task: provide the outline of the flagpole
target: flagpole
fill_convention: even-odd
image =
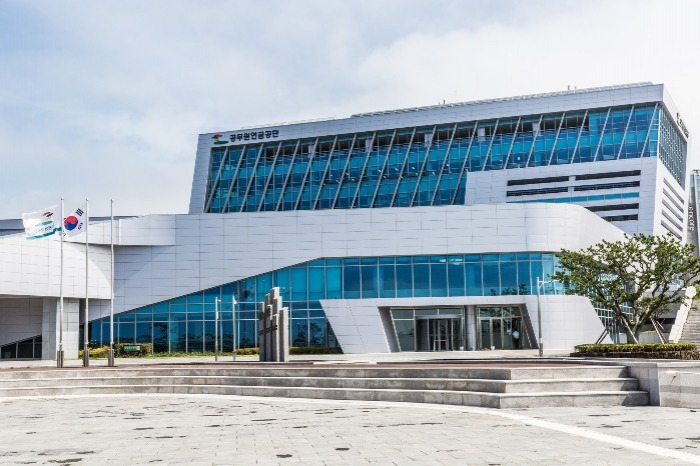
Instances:
[[[84,323],[83,330],[84,337],[83,348],[83,367],[89,367],[89,351],[88,344],[89,340],[88,335],[88,329],[89,325],[88,318],[89,298],[88,294],[89,274],[89,239],[88,235],[89,213],[89,201],[86,197],[85,222],[85,297]]]
[[[111,286],[110,309],[110,342],[108,356],[108,366],[115,366],[114,357],[114,303],[114,243],[113,239],[114,233],[113,223],[114,219],[113,212],[113,199],[110,199],[110,254],[111,260],[110,275]]]
[[[63,245],[64,241],[63,235],[64,221],[64,198],[61,198],[60,232],[59,230],[60,238],[60,276],[59,295],[60,293],[59,302],[59,345],[56,358],[58,368],[62,368],[64,360],[63,345],[63,307],[64,303],[63,290],[63,279],[64,257],[64,249]]]

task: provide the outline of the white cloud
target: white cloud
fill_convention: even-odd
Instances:
[[[92,212],[107,214],[109,196],[116,198],[120,213],[183,212],[187,210],[197,134],[249,125],[328,116],[344,117],[357,112],[531,93],[565,89],[567,85],[583,87],[648,80],[667,83],[691,129],[700,124],[697,85],[700,69],[692,54],[700,34],[693,21],[700,12],[700,1],[458,1],[314,1],[211,2],[103,1],[88,8],[81,2],[7,2],[12,8],[0,21],[0,151],[0,218],[11,218],[51,203],[62,194],[74,203],[88,195],[96,205]]]

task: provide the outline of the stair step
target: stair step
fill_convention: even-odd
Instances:
[[[294,398],[335,399],[370,401],[409,402],[461,405],[497,408],[519,408],[573,406],[634,406],[645,405],[649,403],[648,393],[640,391],[596,391],[572,392],[511,393],[507,394],[464,391],[375,389],[288,387],[272,387],[224,385],[154,385],[116,386],[101,385],[95,386],[65,387],[61,386],[38,388],[32,387],[0,389],[0,396],[6,397],[29,396],[47,396],[128,393],[218,394],[225,395],[285,397]]]
[[[326,367],[247,367],[222,365],[214,368],[129,368],[107,369],[66,369],[46,371],[0,371],[0,381],[9,379],[78,378],[104,377],[106,372],[113,377],[170,376],[233,376],[256,377],[327,377],[350,378],[410,378],[514,380],[583,378],[615,378],[627,376],[627,369],[623,366],[511,367],[473,367],[425,368],[367,367],[342,368]]]
[[[546,391],[567,392],[591,391],[638,390],[638,380],[633,378],[596,378],[503,380],[475,379],[397,378],[393,379],[381,378],[293,377],[187,376],[143,376],[134,377],[53,378],[25,380],[20,379],[0,380],[0,389],[21,388],[50,388],[57,385],[65,387],[96,386],[102,385],[109,386],[168,385],[235,385],[242,386],[327,388],[429,390],[465,391],[500,393],[511,393],[518,392],[529,393]]]
[[[639,380],[627,376],[627,368],[623,366],[561,365],[539,365],[531,363],[491,366],[487,364],[459,364],[398,366],[365,365],[361,366],[306,365],[224,364],[212,366],[85,368],[7,371],[0,371],[0,397],[143,393],[216,394],[380,401],[403,401],[491,407],[588,406],[644,405],[649,403],[648,393],[639,390]]]

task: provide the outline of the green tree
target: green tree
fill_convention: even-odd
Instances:
[[[561,267],[552,277],[566,284],[566,294],[583,295],[590,298],[594,306],[611,310],[615,321],[627,335],[628,341],[638,343],[638,338],[643,326],[650,323],[659,331],[658,317],[669,310],[672,306],[684,302],[687,298],[684,289],[693,283],[700,274],[700,260],[694,256],[694,245],[681,243],[670,234],[664,236],[639,234],[631,237],[626,235],[625,240],[613,242],[603,241],[580,251],[563,250],[557,254]]]

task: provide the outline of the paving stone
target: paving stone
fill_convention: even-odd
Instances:
[[[377,465],[524,464],[688,464],[687,459],[700,461],[700,413],[685,409],[648,407],[580,408],[551,408],[499,410],[429,405],[221,396],[151,395],[8,399],[0,402],[3,430],[0,446],[0,465],[33,461],[44,463],[54,460],[80,459],[76,464],[141,464],[156,465],[179,464],[246,464]],[[657,450],[651,452],[625,446],[631,440]],[[623,444],[616,444],[595,435],[610,436]],[[683,452],[685,461],[671,455],[670,451]]]

